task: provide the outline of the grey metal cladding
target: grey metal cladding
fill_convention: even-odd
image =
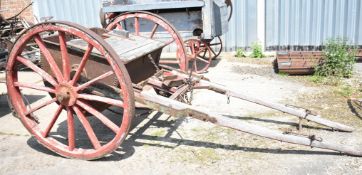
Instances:
[[[214,0],[213,3],[213,16],[214,30],[213,35],[214,37],[223,35],[225,33],[228,31],[228,10],[226,5],[223,0]]]
[[[280,46],[308,46],[317,47],[323,44],[327,39],[332,38],[341,37],[349,40],[351,44],[362,45],[362,4],[361,0],[278,0],[266,0],[266,46],[269,47]]]
[[[162,0],[148,0],[126,1],[122,0],[124,1],[120,1],[113,5],[105,6],[103,9],[104,12],[119,12],[136,11],[140,11],[144,10],[144,11],[156,9],[162,10],[160,9],[171,9],[188,8],[201,7],[205,6],[203,1],[195,0],[166,0],[168,1]]]
[[[33,6],[34,14],[39,18],[47,16],[54,16],[54,20],[63,20],[75,22],[84,26],[89,27],[101,27],[99,19],[99,11],[101,7],[102,0],[32,0],[36,3]],[[251,45],[251,43],[257,40],[256,32],[257,27],[256,14],[256,0],[233,0],[234,9],[234,13],[232,18],[228,25],[228,32],[223,35],[224,45],[224,49],[227,51],[232,51],[240,47],[247,47]],[[184,31],[180,31],[181,35],[189,36],[190,34]],[[136,0],[128,0],[130,3]],[[172,48],[166,51],[174,51]],[[196,21],[196,16],[192,16]],[[362,41],[362,35],[360,40]],[[211,31],[210,34],[211,37]]]

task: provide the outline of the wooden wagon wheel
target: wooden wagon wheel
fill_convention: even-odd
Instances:
[[[207,43],[207,42],[197,39],[190,39],[184,42],[187,48],[187,50],[189,54],[189,58],[192,63],[192,70],[197,73],[205,73],[209,67],[212,61],[213,56],[212,54],[212,50]]]
[[[59,22],[54,21],[38,24],[28,29],[23,33],[19,37],[15,43],[8,60],[6,68],[7,89],[10,102],[23,124],[32,135],[43,145],[49,149],[65,157],[90,160],[99,158],[117,149],[127,135],[134,112],[134,95],[130,78],[124,65],[116,62],[119,58],[113,49],[99,36],[90,30],[78,25],[67,22]],[[91,54],[95,52],[102,56],[104,64],[110,65],[110,70],[106,72],[102,72],[97,77],[85,82],[80,82],[83,70],[86,66]],[[111,98],[101,94],[95,95],[88,93],[87,88],[107,78],[111,78],[116,80],[119,88],[118,97]],[[51,71],[48,72],[41,67],[39,67],[22,56],[26,44],[35,41],[39,47],[42,55],[50,66]],[[78,68],[72,72],[70,63],[74,58],[70,56],[70,52],[67,41],[70,38],[81,40],[87,44],[85,52],[80,52],[80,63]],[[110,106],[116,106],[123,109],[123,116],[114,116],[108,115],[97,110],[93,104],[104,103]],[[47,96],[30,105],[26,97],[26,91],[32,91],[41,94],[45,94],[50,93],[55,95],[55,98]],[[55,34],[56,40],[52,40],[60,51],[59,55],[52,54],[43,35],[49,32]],[[53,86],[49,87],[28,80],[38,77]],[[17,68],[26,66],[29,70],[25,74]]]
[[[205,43],[210,47],[212,54],[212,59],[216,59],[221,53],[223,48],[223,45],[222,40],[220,36],[216,37],[212,40]],[[209,57],[206,54],[206,49],[204,52],[199,55],[200,56],[205,59],[208,60]]]
[[[178,64],[181,70],[187,71],[188,67],[188,58],[187,60],[185,49],[182,38],[173,25],[168,22],[167,20],[160,16],[149,12],[140,11],[138,12],[132,12],[124,13],[110,20],[113,21],[105,28],[108,30],[118,29],[121,30],[126,30],[137,35],[151,38],[152,39],[161,41],[165,43],[170,46],[175,43],[177,49],[176,56],[177,62],[172,62],[161,61],[161,63],[174,63]]]

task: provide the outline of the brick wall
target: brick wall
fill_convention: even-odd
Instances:
[[[8,18],[13,16],[17,14],[18,13],[32,1],[30,0],[0,0],[0,13],[3,17]],[[29,22],[33,22],[34,20],[33,12],[32,11],[32,7],[28,7],[27,10],[22,13],[20,17],[21,17],[28,21]]]

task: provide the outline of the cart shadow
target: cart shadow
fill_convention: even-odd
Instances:
[[[220,63],[221,59],[219,56],[218,58],[216,58],[213,60],[212,61],[209,67],[215,67]]]
[[[247,117],[243,117],[227,115],[223,115],[225,116],[234,119],[249,121],[253,121],[266,123],[270,123],[280,125],[286,125],[293,126],[297,128],[299,125],[298,123],[283,121],[276,120],[263,118]],[[329,131],[333,132],[333,130],[334,129],[321,127],[306,125],[304,122],[302,127],[306,129],[320,130]]]
[[[362,115],[361,114],[362,110],[362,106],[358,104],[357,104],[350,99],[348,99],[347,102],[348,107],[349,107],[351,112],[356,115],[359,119],[362,119]]]
[[[137,110],[137,117],[134,117],[128,138],[124,141],[118,149],[107,156],[93,161],[117,161],[124,160],[134,155],[137,147],[148,146],[155,147],[159,147],[172,150],[180,146],[187,146],[204,148],[221,149],[233,151],[254,152],[258,153],[277,154],[311,155],[342,155],[336,152],[322,151],[295,150],[285,149],[276,149],[262,148],[239,146],[235,145],[223,144],[201,141],[186,139],[182,138],[182,135],[177,132],[178,128],[188,119],[184,118],[178,118],[175,120],[161,120],[162,113],[158,113],[153,116],[149,115],[151,111],[147,110]],[[34,138],[28,139],[28,145],[34,149],[42,153],[58,157],[61,157],[36,142]],[[164,136],[156,136],[145,134],[147,129],[152,128],[166,128],[167,130]],[[66,122],[62,122],[59,130],[64,130],[61,132],[66,132]],[[181,138],[170,137],[176,134]],[[285,124],[295,124],[293,123],[282,123]],[[320,128],[312,128],[316,130]],[[248,120],[254,120],[249,118]],[[146,123],[145,120],[149,120]],[[172,146],[167,146],[171,144]]]
[[[145,124],[140,127],[134,128],[132,129],[137,131],[132,134],[130,134],[129,138],[122,144],[122,148],[118,150],[124,152],[123,154],[119,154],[116,152],[111,156],[97,160],[100,161],[115,161],[125,159],[129,157],[134,153],[135,149],[134,147],[145,146],[145,145],[150,146],[159,147],[167,149],[174,149],[181,145],[186,146],[217,149],[223,149],[233,151],[254,152],[258,153],[277,154],[283,154],[306,155],[341,155],[341,153],[328,151],[291,150],[289,149],[276,149],[262,148],[248,147],[233,145],[223,144],[201,141],[185,139],[177,132],[177,129],[185,122],[186,118],[179,118],[171,122],[167,122],[159,119],[163,113],[159,113],[152,118]],[[151,127],[163,128],[165,127],[169,130],[164,137],[154,136],[148,135],[144,132]],[[170,137],[176,132],[181,138],[174,138]],[[169,146],[165,145],[166,142],[176,146]],[[149,142],[146,143],[138,140],[151,141],[151,145]],[[325,128],[311,127],[309,128],[316,129],[323,129]],[[294,123],[282,123],[285,124],[290,124],[294,125]],[[141,120],[147,118],[147,116],[142,119]],[[132,150],[126,150],[130,148]],[[153,141],[157,141],[156,143]]]
[[[0,97],[0,118],[8,115],[12,113],[12,112],[9,106],[7,98],[7,94],[1,94]],[[26,99],[30,102],[28,103],[33,103],[45,97],[44,95],[25,95]]]

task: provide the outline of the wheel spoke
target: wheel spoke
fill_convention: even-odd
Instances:
[[[197,62],[198,61],[194,60],[194,65],[193,63],[194,67],[194,70],[197,71],[198,71]]]
[[[93,49],[93,46],[90,44],[89,43],[86,51],[76,72],[72,80],[71,84],[73,85],[78,81],[83,70]]]
[[[153,28],[151,34],[150,38],[152,39],[154,36],[156,32],[158,27],[159,27],[159,24],[156,23]]]
[[[78,100],[76,104],[83,109],[89,113],[93,115],[98,119],[105,125],[109,128],[115,133],[117,134],[120,128],[116,125],[114,123],[101,113],[95,109],[83,102],[79,100]]]
[[[100,102],[111,105],[119,107],[123,107],[123,102],[121,100],[117,100],[105,97],[98,96],[94,95],[82,94],[78,94],[78,98],[86,100]]]
[[[38,74],[45,80],[47,81],[54,86],[57,86],[58,84],[55,79],[42,69],[37,66],[33,63],[27,59],[19,56],[17,57],[17,61],[18,61],[31,69]]]
[[[93,146],[96,150],[102,147],[96,135],[89,122],[81,110],[76,106],[74,106],[73,109],[77,115],[84,128],[85,129],[88,136]]]
[[[205,58],[206,54],[207,54],[207,50],[205,50],[203,55],[202,58]]]
[[[51,121],[44,132],[43,133],[43,137],[48,137],[49,134],[55,123],[59,117],[62,111],[63,107],[61,104],[56,111],[56,112]]]
[[[208,46],[209,50],[214,54],[215,57],[217,55],[213,49],[209,47]]]
[[[71,108],[67,107],[67,118],[68,134],[68,148],[70,151],[74,150],[75,146],[75,131],[74,118],[73,113]]]
[[[52,71],[55,75],[56,79],[57,77],[58,82],[62,82],[63,81],[63,77],[61,72],[53,57],[49,51],[46,47],[43,40],[41,38],[39,34],[35,35],[34,39],[37,44],[38,45],[40,50],[43,54],[45,58],[49,64]]]
[[[200,54],[203,53],[204,53],[205,56],[207,51],[204,47],[201,47],[201,49],[195,53],[195,55],[201,57]],[[204,57],[204,56],[203,55],[203,57]]]
[[[32,113],[45,107],[46,106],[47,106],[57,101],[57,99],[55,98],[52,99],[47,101],[45,101],[35,107],[30,108],[25,114],[26,115],[28,115]]]
[[[64,80],[67,81],[71,80],[70,79],[70,70],[71,72],[70,64],[70,60],[69,55],[67,49],[65,34],[64,32],[59,32],[59,38],[61,54],[63,60],[62,64]]]
[[[196,59],[201,61],[207,64],[209,64],[209,61],[204,59],[205,58],[203,58],[199,56],[197,56]]]
[[[139,35],[139,28],[140,26],[139,21],[139,17],[135,17],[134,21],[135,19],[134,23],[135,33],[137,35]]]
[[[76,91],[80,91],[87,88],[88,87],[93,84],[96,83],[96,82],[106,78],[114,74],[113,71],[108,71],[110,72],[107,72],[89,81],[88,82],[81,85],[77,87]]]
[[[208,45],[211,46],[221,45],[221,43],[213,43],[211,44]]]
[[[55,90],[47,87],[41,86],[39,86],[35,84],[28,83],[14,82],[14,86],[24,88],[32,89],[46,92],[50,93],[55,94]]]

